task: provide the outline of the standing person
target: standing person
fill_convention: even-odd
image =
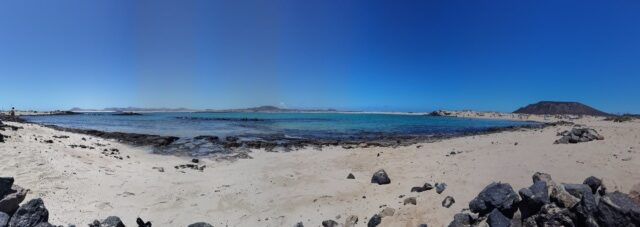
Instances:
[[[10,114],[11,118],[15,118],[15,107],[12,107],[11,112],[10,110]]]

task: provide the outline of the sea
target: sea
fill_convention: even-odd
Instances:
[[[123,115],[111,112],[93,112],[70,115],[26,116],[22,118],[32,122],[56,125],[64,127],[99,130],[104,131],[148,134],[186,138],[204,135],[217,136],[221,138],[232,136],[237,137],[249,137],[274,136],[288,138],[321,139],[339,139],[346,138],[357,139],[390,135],[397,136],[425,136],[441,134],[453,134],[485,131],[498,127],[519,126],[535,124],[531,122],[503,120],[432,116],[417,114],[373,113],[297,112],[290,113],[238,112],[164,112],[142,113],[138,115]]]

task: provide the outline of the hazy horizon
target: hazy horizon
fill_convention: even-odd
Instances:
[[[272,1],[99,1],[9,1],[0,1],[0,82],[0,109],[66,110],[75,107],[94,109],[113,107],[228,109],[270,105],[294,108],[333,108],[341,110],[384,111],[428,111],[438,109],[467,109],[510,112],[520,107],[543,100],[580,102],[606,112],[619,113],[639,113],[640,105],[628,104],[640,98],[640,28],[640,1],[595,2],[573,1],[545,1],[525,2],[503,1],[481,2],[451,1],[410,1],[401,3],[381,1]]]

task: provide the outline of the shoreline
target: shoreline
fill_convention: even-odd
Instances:
[[[370,136],[365,135],[358,138],[332,139],[314,138],[293,138],[282,135],[247,135],[253,140],[246,140],[241,136],[234,136],[223,138],[210,135],[202,135],[191,138],[183,138],[175,136],[163,136],[151,134],[120,132],[112,132],[100,130],[65,127],[56,125],[29,121],[18,116],[15,120],[21,123],[27,123],[39,125],[57,130],[99,137],[105,139],[111,139],[133,146],[150,146],[153,153],[166,155],[191,156],[195,157],[208,155],[228,157],[250,157],[245,154],[251,150],[264,150],[269,152],[288,151],[304,149],[311,147],[320,150],[324,147],[337,146],[347,149],[375,147],[390,147],[409,146],[421,143],[428,143],[455,138],[490,134],[510,131],[539,129],[557,124],[552,122],[540,122],[528,120],[520,120],[531,124],[512,126],[491,127],[484,129],[447,133],[435,133],[430,135],[386,134],[375,133]],[[200,146],[215,147],[211,151],[203,153],[197,150]],[[443,117],[458,117],[456,116],[439,116]],[[190,148],[195,146],[196,149]]]
[[[79,226],[113,215],[121,217],[127,226],[136,226],[134,221],[138,216],[156,226],[184,226],[201,220],[217,226],[292,226],[301,221],[306,226],[315,226],[330,219],[342,224],[352,215],[358,217],[360,226],[387,207],[395,209],[394,215],[383,217],[380,226],[416,226],[425,222],[430,226],[445,226],[491,181],[510,182],[515,189],[531,186],[531,175],[539,171],[551,174],[556,182],[576,182],[591,176],[601,177],[608,190],[627,192],[640,180],[636,170],[640,168],[640,121],[617,123],[595,118],[582,118],[574,122],[595,129],[606,139],[576,144],[552,144],[559,137],[557,133],[574,127],[566,125],[550,126],[533,130],[517,130],[462,137],[398,147],[354,147],[349,149],[339,146],[327,146],[320,152],[310,147],[293,152],[265,152],[264,148],[249,152],[251,158],[236,161],[201,156],[197,167],[206,166],[203,170],[179,167],[191,163],[191,157],[153,154],[150,150],[96,137],[56,130],[39,125],[5,122],[23,128],[13,131],[8,129],[0,132],[8,137],[0,146],[4,153],[0,158],[0,172],[7,176],[14,176],[18,185],[31,190],[26,200],[42,197],[51,215],[50,222],[56,224],[74,224]],[[433,191],[411,192],[412,187],[421,186],[426,182],[448,184],[442,195]],[[385,185],[371,184],[371,175],[382,168],[389,174],[392,183]],[[456,202],[447,209],[440,204],[446,196],[454,197]],[[122,160],[109,153],[104,154],[102,149],[117,149]],[[415,197],[417,205],[402,203],[408,197]],[[95,149],[75,147],[69,145],[95,146]],[[346,179],[352,173],[356,179]]]

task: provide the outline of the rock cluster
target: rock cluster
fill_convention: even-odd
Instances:
[[[627,194],[619,192],[607,192],[600,179],[593,177],[586,178],[582,184],[557,184],[552,180],[550,175],[543,173],[537,173],[533,175],[533,185],[520,189],[517,194],[508,183],[491,183],[480,192],[469,204],[469,210],[473,213],[459,213],[454,216],[454,220],[448,225],[451,227],[494,226],[523,226],[527,227],[548,226],[640,226],[640,204]]]
[[[206,165],[200,165],[194,164],[188,163],[190,164],[183,164],[174,166],[175,169],[189,169],[198,170],[202,172],[206,167]]]
[[[435,111],[434,111],[428,114],[427,116],[438,116],[436,117],[443,116],[450,116],[451,114],[452,113],[442,110],[437,110]]]
[[[595,140],[604,140],[604,137],[598,134],[596,130],[588,128],[573,128],[572,130],[563,132],[558,134],[558,136],[562,136],[562,137],[554,142],[556,144],[561,144],[576,143],[587,142]]]
[[[14,184],[14,179],[11,177],[0,177],[0,226],[4,227],[6,226],[10,227],[37,226],[41,227],[52,226],[48,222],[49,215],[47,210],[44,205],[43,201],[39,198],[31,200],[21,206],[19,205],[25,198],[28,191]]]

